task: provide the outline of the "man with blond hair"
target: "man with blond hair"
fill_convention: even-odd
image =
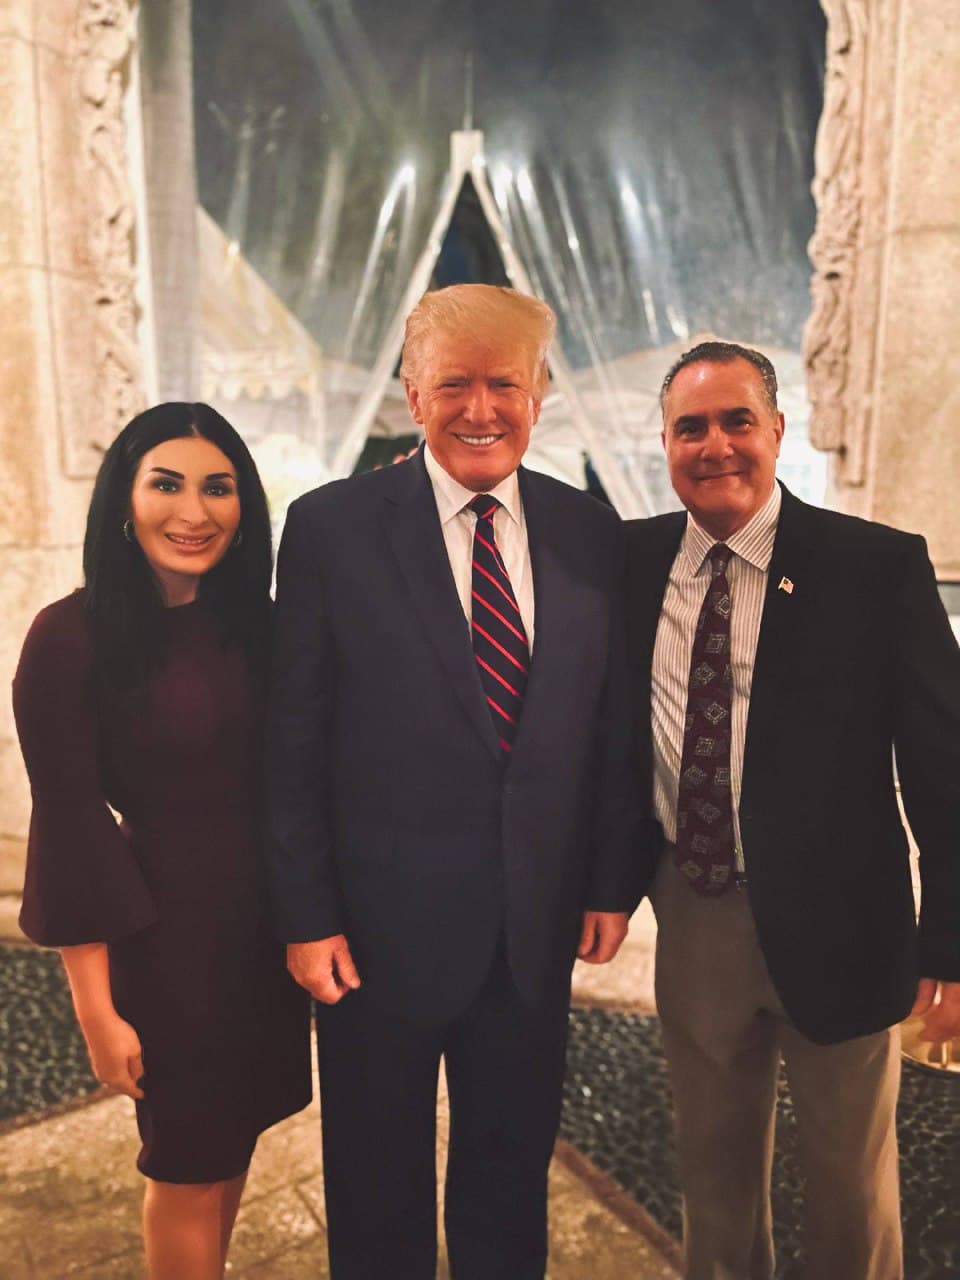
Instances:
[[[615,955],[636,900],[637,826],[621,600],[622,543],[617,515],[579,491],[520,466],[547,382],[546,352],[556,324],[548,306],[507,289],[465,284],[426,295],[408,319],[402,373],[411,415],[424,432],[425,446],[408,462],[314,490],[290,508],[279,556],[276,644],[269,745],[273,891],[291,972],[317,999],[329,1245],[333,1280],[433,1280],[436,1268],[435,1114],[438,1068],[443,1057],[451,1107],[445,1215],[451,1274],[458,1280],[539,1280],[546,1265],[546,1176],[560,1111],[570,973],[575,953],[597,964]]]

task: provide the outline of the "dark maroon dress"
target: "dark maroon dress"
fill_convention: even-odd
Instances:
[[[307,996],[285,972],[282,949],[270,936],[260,858],[260,697],[241,651],[222,646],[216,621],[201,602],[164,611],[167,661],[151,680],[136,714],[98,714],[83,593],[78,592],[41,611],[28,634],[14,682],[14,710],[34,796],[21,927],[34,942],[53,947],[107,941],[115,1005],[141,1036],[146,1094],[136,1111],[143,1145],[137,1166],[150,1178],[182,1184],[233,1178],[246,1168],[260,1131],[307,1105],[311,1096]],[[107,805],[124,817],[120,828]]]

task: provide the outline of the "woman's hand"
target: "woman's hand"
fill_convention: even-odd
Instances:
[[[142,1052],[139,1038],[134,1028],[118,1015],[113,1002],[110,981],[108,947],[103,941],[60,948],[60,953],[69,979],[76,1015],[85,1039],[92,1068],[97,1080],[111,1089],[136,1099],[142,1098],[144,1094],[138,1083],[143,1074]]]
[[[145,1095],[138,1083],[143,1075],[143,1066],[140,1040],[134,1028],[113,1011],[81,1024],[93,1072],[98,1081],[115,1091],[139,1100]]]
[[[73,1004],[87,1047],[94,1076],[116,1093],[126,1093],[128,1098],[143,1098],[143,1092],[138,1082],[143,1074],[143,1057],[138,1034],[116,1011],[110,989],[110,959],[105,942],[83,942],[75,947],[61,947],[60,952],[73,995]]]

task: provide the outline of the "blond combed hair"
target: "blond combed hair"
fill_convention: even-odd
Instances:
[[[538,397],[543,395],[548,381],[547,352],[556,330],[556,315],[546,303],[508,287],[479,284],[459,284],[425,293],[407,318],[400,376],[405,383],[417,382],[424,350],[434,337],[452,335],[499,343],[507,340],[530,354],[534,380],[533,390]]]

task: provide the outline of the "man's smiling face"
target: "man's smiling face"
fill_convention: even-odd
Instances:
[[[724,540],[743,527],[768,499],[775,483],[775,468],[784,428],[783,417],[768,400],[760,372],[748,361],[739,357],[727,362],[698,361],[680,369],[667,391],[663,405],[664,427],[662,436],[672,484],[681,501],[702,528],[718,540]]]
[[[406,385],[408,403],[414,420],[423,427],[428,447],[438,463],[463,486],[477,493],[489,491],[517,469],[527,448],[531,430],[539,415],[541,399],[534,389],[535,379],[532,354],[507,335],[482,339],[452,333],[435,335],[426,345],[414,376]]]

